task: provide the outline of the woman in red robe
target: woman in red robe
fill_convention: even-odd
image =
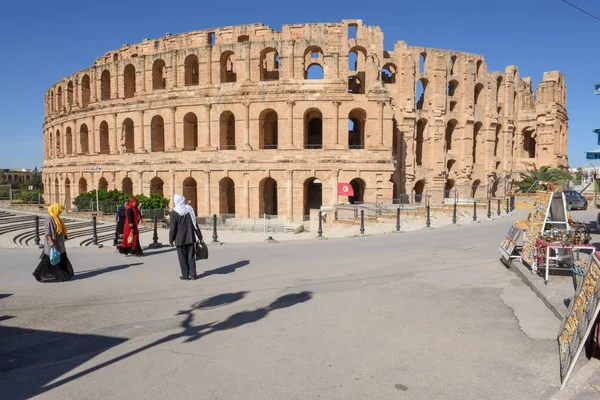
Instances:
[[[132,255],[139,257],[143,256],[143,252],[139,240],[139,233],[138,226],[141,218],[138,207],[137,198],[130,198],[129,205],[126,211],[126,220],[123,233],[123,242],[120,251],[121,254]]]

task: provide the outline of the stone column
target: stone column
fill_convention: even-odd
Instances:
[[[205,172],[205,196],[206,209],[207,215],[211,215],[211,211],[210,180],[210,171],[208,170],[203,172]]]
[[[110,145],[112,151],[109,153],[114,154],[118,154],[120,153],[121,145],[119,138],[118,130],[117,125],[117,113],[113,113],[113,131],[112,140],[110,141],[114,142]]]
[[[334,105],[335,109],[335,143],[334,143],[336,148],[340,147],[340,143],[342,142],[342,138],[340,136],[340,129],[339,122],[340,118],[339,114],[339,110],[341,103],[341,101],[337,100],[333,100],[332,103]]]
[[[289,78],[294,80],[295,76],[295,40],[290,40],[289,44],[288,69]]]
[[[98,68],[94,67],[91,72],[90,92],[91,91],[93,91],[93,101],[97,102],[99,99],[98,93],[99,91],[99,82],[97,78],[97,69]]]
[[[169,146],[169,150],[173,150],[177,149],[176,136],[176,112],[177,108],[175,107],[171,107],[171,131],[170,140],[171,142]]]
[[[73,105],[75,106],[79,106],[79,95],[80,85],[78,80],[77,78],[74,82],[73,93]]]
[[[210,111],[213,105],[209,104],[204,104],[204,119],[203,117],[200,123],[201,125],[199,132],[200,140],[199,147],[205,150],[211,148],[211,130]]]
[[[173,80],[172,85],[173,89],[178,87],[178,52],[179,51],[175,50],[171,52],[171,64]]]
[[[246,55],[246,73],[245,82],[249,83],[251,80],[251,42],[246,42],[244,47]]]
[[[213,81],[212,76],[212,47],[211,45],[207,45],[206,47],[205,45],[206,57],[206,62],[207,66],[206,71],[206,84],[211,86]]]
[[[244,209],[246,215],[245,216],[246,218],[250,218],[250,194],[249,179],[247,176],[244,181],[244,189],[245,205]]]
[[[144,115],[145,111],[141,109],[140,114],[140,122],[139,129],[140,131],[138,144],[137,151],[138,153],[142,153],[146,152],[145,145],[145,138],[144,119]]]
[[[174,205],[172,203],[175,193],[175,175],[174,171],[171,170],[170,173],[170,203],[173,207]]]
[[[66,147],[67,137],[66,132],[64,128],[64,123],[61,123],[61,139],[60,146],[59,150],[61,155],[66,155],[66,151],[67,145]]]
[[[245,118],[245,127],[244,140],[243,149],[246,150],[251,150],[252,148],[250,145],[250,107],[251,103],[249,102],[244,102]]]
[[[146,61],[145,63],[146,56],[142,55],[140,58],[141,79],[142,81],[140,87],[141,92],[144,93],[147,91],[146,88]]]
[[[385,101],[379,101],[377,102],[380,107],[379,113],[380,133],[379,137],[378,138],[378,145],[379,147],[383,147],[384,139],[384,131],[385,133],[384,126],[384,113]]]
[[[96,129],[95,121],[95,117],[92,118],[93,146],[94,150],[93,154],[97,154],[99,153],[101,149],[100,144],[100,136]]]
[[[144,186],[144,171],[140,171],[142,172],[138,172],[139,178],[138,184],[139,184],[138,190],[138,194],[144,194],[143,188]]]
[[[288,131],[286,136],[285,134],[285,140],[283,143],[283,148],[294,148],[294,135],[293,122],[294,124],[293,117],[293,112],[295,101],[289,99],[286,103],[288,107]]]
[[[338,195],[337,188],[339,180],[339,176],[340,170],[333,170],[332,173],[332,181],[333,185],[332,190],[332,204],[338,204]]]
[[[119,97],[119,69],[118,67],[119,63],[117,62],[113,62],[111,66],[112,73],[111,74],[111,80],[114,82],[111,82],[111,89],[114,93],[111,93],[111,99],[118,99]]]
[[[286,190],[287,194],[287,214],[290,219],[293,220],[293,171],[288,170],[286,174],[287,182],[287,186]]]

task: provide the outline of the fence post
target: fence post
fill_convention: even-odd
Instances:
[[[507,196],[506,201],[506,214],[509,214],[510,213],[509,206],[509,199]]]
[[[501,214],[501,199],[497,199],[497,215],[500,216]]]
[[[473,221],[477,221],[477,203],[475,199],[474,201],[473,217]]]
[[[488,207],[487,218],[490,219],[491,219],[491,199],[488,199]]]
[[[35,245],[39,247],[40,243],[39,226],[39,216],[35,216],[34,218],[35,222],[35,232],[34,241]]]
[[[401,226],[400,214],[401,210],[400,209],[400,204],[397,209],[397,213],[396,230],[398,232],[400,232]]]
[[[97,219],[95,215],[93,216],[92,217],[92,244],[97,246],[98,245],[97,226]]]
[[[217,215],[215,214],[213,214],[213,234],[212,236],[213,242],[218,242],[217,227]]]
[[[361,235],[364,235],[365,228],[364,227],[364,210],[361,210],[360,215],[361,220],[360,231]]]
[[[430,207],[429,203],[427,203],[426,208],[426,224],[427,228],[429,228],[431,224],[430,217]]]
[[[457,207],[456,196],[455,199],[453,207],[453,215],[452,220],[453,224],[456,224],[457,220]]]
[[[516,196],[512,195],[510,197],[511,208],[511,212],[513,212],[515,209],[515,197]]]
[[[157,226],[158,222],[158,218],[155,214],[152,218],[153,222],[153,243],[149,244],[149,248],[160,248],[162,247],[162,243],[158,242]]]
[[[317,233],[319,238],[323,237],[322,236],[323,231],[322,228],[322,211],[319,211],[318,214],[318,229]]]

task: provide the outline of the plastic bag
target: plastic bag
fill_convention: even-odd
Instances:
[[[53,247],[52,247],[49,254],[50,262],[52,265],[56,265],[59,264],[60,260],[60,253]]]

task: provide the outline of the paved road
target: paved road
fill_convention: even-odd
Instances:
[[[392,235],[305,242],[212,246],[210,259],[200,265],[204,273],[199,281],[180,281],[175,252],[166,247],[141,259],[123,258],[109,249],[72,249],[69,254],[77,273],[75,281],[58,284],[38,284],[31,275],[37,261],[38,250],[0,250],[0,391],[2,398],[92,399],[101,398],[157,399],[546,399],[560,386],[556,337],[560,322],[515,275],[500,264],[497,248],[512,218],[476,224]]]

